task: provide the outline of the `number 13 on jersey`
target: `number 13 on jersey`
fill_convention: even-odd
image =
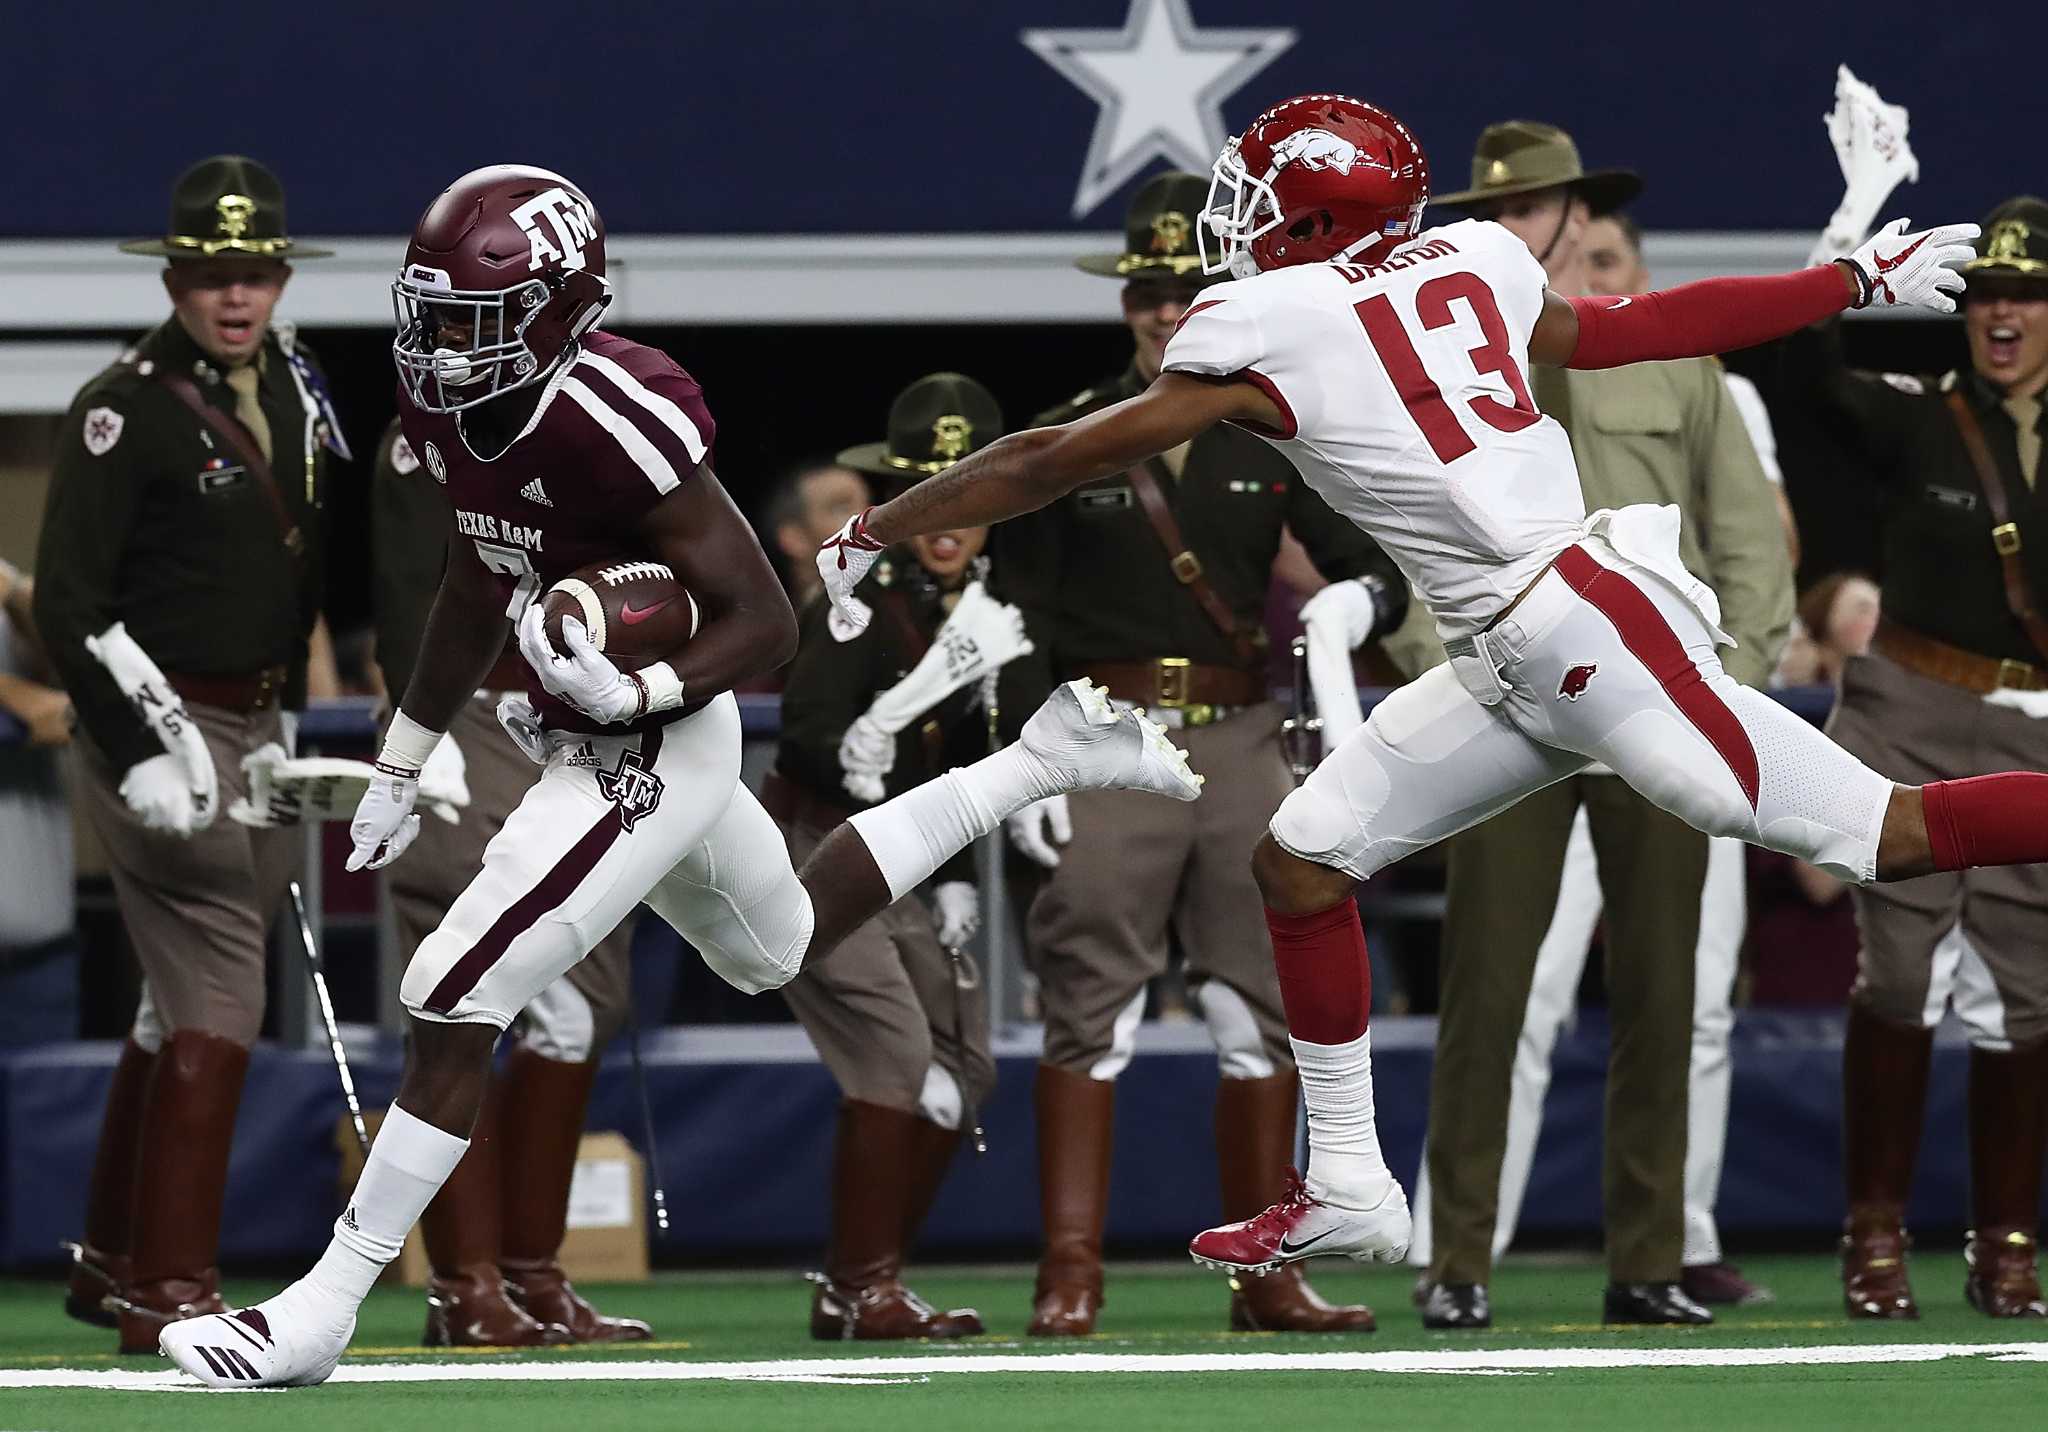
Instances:
[[[1499,374],[1514,398],[1510,404],[1487,392],[1468,396],[1462,406],[1484,424],[1502,432],[1515,433],[1542,420],[1511,350],[1507,328],[1491,289],[1479,275],[1459,270],[1425,282],[1415,293],[1415,320],[1426,333],[1455,324],[1454,302],[1465,303],[1486,340],[1466,354],[1476,375]],[[1459,414],[1425,366],[1392,299],[1382,292],[1354,305],[1367,336],[1414,423],[1440,462],[1448,464],[1478,449]]]

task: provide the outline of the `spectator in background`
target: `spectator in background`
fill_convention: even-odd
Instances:
[[[1557,783],[1445,842],[1449,860],[1440,1017],[1426,1172],[1410,1259],[1429,1264],[1418,1294],[1425,1327],[1479,1328],[1491,1325],[1486,1283],[1515,1219],[1539,1120],[1552,1043],[1572,1009],[1601,894],[1607,905],[1606,973],[1612,1018],[1604,1182],[1609,1279],[1602,1320],[1626,1323],[1711,1322],[1699,1295],[1727,1303],[1757,1296],[1721,1259],[1710,1211],[1725,1123],[1725,1038],[1742,918],[1716,922],[1704,1007],[1696,1001],[1695,954],[1702,941],[1709,840],[1598,768]],[[1539,367],[1530,374],[1536,404],[1569,432],[1589,510],[1649,502],[1676,504],[1683,514],[1681,557],[1721,597],[1722,623],[1740,643],[1722,655],[1735,680],[1761,684],[1792,617],[1791,569],[1776,501],[1748,436],[1711,359],[1592,372]],[[1514,120],[1487,128],[1472,160],[1473,188],[1437,199],[1498,220],[1524,240],[1557,292],[1576,296],[1611,284],[1648,287],[1632,239],[1597,281],[1588,271],[1586,244],[1597,235],[1628,237],[1608,216],[1643,187],[1628,170],[1585,171],[1569,134],[1549,125]],[[1696,1029],[1705,1023],[1703,1132],[1687,1127]],[[1589,833],[1578,864],[1597,867],[1600,881],[1564,885],[1574,823],[1583,808]],[[1708,1210],[1698,1231],[1687,1209],[1695,1183]],[[1723,879],[1740,895],[1740,852],[1731,852]],[[1713,1159],[1698,1176],[1687,1165],[1692,1145]]]
[[[123,1352],[154,1352],[166,1322],[221,1310],[216,1263],[231,1141],[250,1052],[264,1018],[266,934],[301,848],[295,831],[250,829],[220,816],[246,793],[243,758],[288,738],[280,710],[302,704],[309,645],[323,589],[327,452],[347,457],[320,371],[288,325],[270,322],[296,259],[321,256],[286,236],[284,194],[276,176],[252,160],[230,155],[200,161],[175,182],[167,234],[121,247],[161,261],[171,315],[80,392],[62,426],[40,541],[34,615],[47,652],[79,711],[74,790],[107,853],[119,907],[145,975],[145,1000],[114,1072],[66,1311],[86,1321],[119,1327]]]
[[[71,816],[56,752],[71,741],[72,707],[64,692],[48,684],[50,666],[35,640],[31,611],[33,580],[0,560],[0,710],[14,717],[23,730],[17,742],[0,737],[0,1048],[76,1038],[79,1002]]]
[[[1780,659],[1776,685],[1839,684],[1848,659],[1868,652],[1881,616],[1881,593],[1875,582],[1858,572],[1833,573],[1810,586],[1799,600],[1797,628]]]
[[[873,496],[868,479],[857,471],[835,462],[803,466],[780,481],[769,503],[766,522],[772,540],[765,545],[780,556],[782,573],[793,607],[800,613],[821,588],[815,565],[815,552],[851,518],[872,504]]]

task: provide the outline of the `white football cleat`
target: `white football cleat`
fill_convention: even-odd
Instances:
[[[1388,1191],[1373,1209],[1359,1210],[1328,1204],[1310,1195],[1300,1175],[1290,1168],[1282,1200],[1250,1219],[1198,1233],[1189,1246],[1190,1255],[1196,1263],[1228,1272],[1264,1273],[1303,1258],[1332,1255],[1347,1256],[1361,1262],[1398,1263],[1405,1259],[1412,1237],[1411,1215],[1401,1185],[1390,1180]]]
[[[1119,711],[1104,689],[1083,678],[1058,686],[1022,729],[1019,743],[1055,775],[1059,792],[1089,789],[1126,789],[1147,791],[1187,802],[1198,798],[1204,778],[1191,772],[1185,754],[1169,740],[1161,727],[1133,711]]]
[[[324,1382],[334,1371],[354,1334],[355,1309],[339,1310],[325,1300],[300,1292],[304,1284],[296,1284],[277,1297],[248,1309],[182,1320],[166,1326],[159,1338],[160,1351],[185,1371],[210,1387],[228,1389],[309,1386]]]

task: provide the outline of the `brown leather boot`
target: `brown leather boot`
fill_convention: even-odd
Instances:
[[[1102,1239],[1108,1200],[1114,1113],[1114,1084],[1041,1063],[1037,1072],[1036,1099],[1041,1205],[1045,1239],[1035,1290],[1033,1315],[1027,1330],[1030,1336],[1080,1336],[1092,1333],[1103,1301]]]
[[[947,1176],[964,1133],[959,1129],[948,1129],[919,1116],[913,1126],[910,1156],[910,1179],[905,1211],[904,1242],[906,1250],[913,1245]]]
[[[644,1341],[651,1337],[651,1326],[637,1319],[605,1317],[576,1292],[556,1260],[566,1231],[569,1196],[590,1093],[598,1068],[596,1060],[572,1062],[549,1059],[523,1044],[516,1044],[506,1063],[501,1090],[504,1112],[501,1118],[504,1175],[500,1185],[504,1221],[499,1263],[512,1295],[537,1321],[562,1325],[576,1342]]]
[[[514,1300],[498,1268],[503,1242],[502,1191],[504,1091],[495,1077],[488,1086],[465,1155],[421,1216],[420,1226],[432,1272],[427,1291],[427,1315],[421,1342],[426,1347],[511,1347],[552,1345],[570,1341],[568,1329],[555,1321],[532,1316]]]
[[[157,1056],[129,1040],[124,1041],[111,1078],[87,1199],[83,1238],[69,1247],[74,1263],[66,1290],[65,1311],[70,1317],[111,1329],[119,1325],[117,1302],[126,1298],[131,1273],[130,1246],[135,1194],[135,1176],[143,1114]]]
[[[219,1296],[216,1262],[230,1147],[250,1051],[222,1036],[190,1029],[169,1034],[153,1067],[137,1147],[131,1225],[132,1282],[118,1314],[121,1353],[156,1353],[159,1332],[170,1321],[226,1310]]]
[[[1262,1078],[1221,1080],[1213,1115],[1224,1223],[1254,1217],[1282,1197],[1287,1172],[1294,1164],[1298,1075],[1291,1069]],[[1314,1292],[1299,1264],[1290,1264],[1266,1274],[1232,1276],[1229,1325],[1233,1331],[1370,1332],[1377,1326],[1372,1309],[1363,1305],[1331,1305]]]
[[[1848,1212],[1842,1244],[1842,1272],[1845,1308],[1850,1318],[1913,1319],[1920,1315],[1908,1279],[1906,1256],[1910,1243],[1903,1221],[1923,1120],[1932,1030],[1883,1019],[1851,999],[1844,1050],[1845,1172]]]
[[[1986,1316],[2005,1318],[2048,1318],[2036,1267],[2037,1224],[2044,1142],[2048,1132],[2048,1039],[2000,1052],[1972,1048],[1969,1092],[1973,1228],[1966,1245],[1966,1299]]]
[[[834,1154],[831,1245],[825,1273],[816,1279],[810,1322],[811,1336],[821,1341],[968,1337],[985,1331],[974,1309],[936,1310],[900,1282],[902,1254],[917,1172],[915,1165],[921,1120],[916,1114],[849,1099],[841,1104]]]

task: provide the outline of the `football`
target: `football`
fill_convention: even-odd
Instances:
[[[695,634],[700,614],[695,602],[676,580],[672,568],[658,562],[629,560],[592,563],[553,584],[541,599],[544,629],[557,651],[565,651],[561,630],[562,618],[573,615],[582,623],[595,646],[623,670],[636,670],[672,655]]]

